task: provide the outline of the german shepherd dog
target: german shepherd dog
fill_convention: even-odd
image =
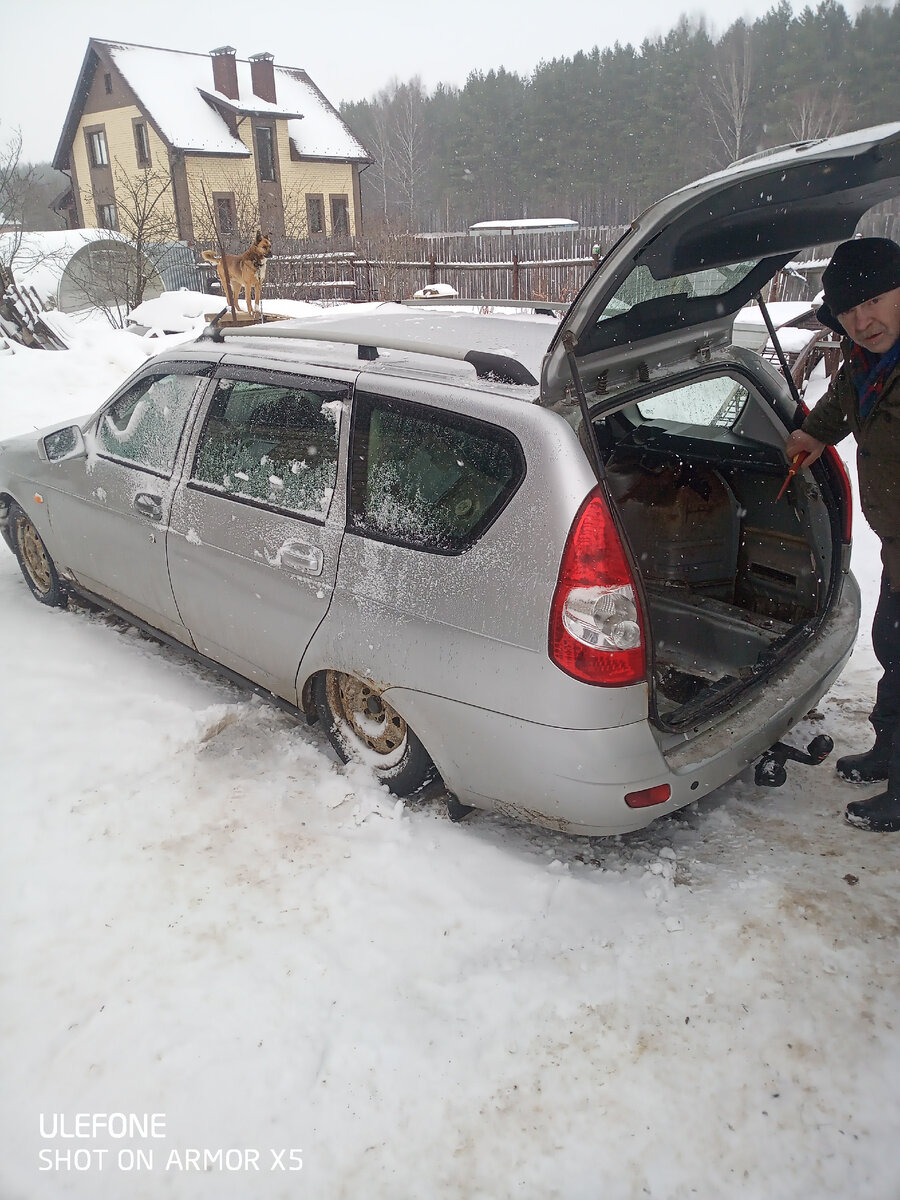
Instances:
[[[202,257],[207,261],[215,264],[224,296],[228,300],[230,283],[231,298],[236,306],[243,287],[248,314],[252,314],[254,292],[257,312],[260,310],[262,287],[266,274],[267,259],[272,253],[270,235],[257,231],[256,238],[252,245],[241,255],[226,254],[221,258],[209,250],[203,250]]]

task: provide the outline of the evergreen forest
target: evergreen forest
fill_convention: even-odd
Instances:
[[[666,36],[632,45],[587,49],[571,57],[542,62],[527,77],[498,68],[471,74],[462,88],[439,85],[429,93],[418,78],[392,82],[370,100],[343,104],[341,112],[376,160],[362,175],[367,231],[424,232],[464,230],[476,220],[569,216],[588,226],[628,223],[651,201],[697,177],[766,148],[900,119],[900,5],[862,7],[852,19],[838,0],[824,0],[795,14],[788,0],[783,0],[754,22],[737,21],[718,37],[703,22],[682,17]]]

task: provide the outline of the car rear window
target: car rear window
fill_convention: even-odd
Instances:
[[[725,295],[738,285],[758,264],[760,260],[753,260],[708,269],[657,280],[645,265],[639,265],[634,268],[597,318],[598,323],[623,315],[638,305],[665,297],[678,296],[693,299]]]
[[[721,375],[703,379],[641,400],[637,406],[641,416],[646,420],[662,420],[732,429],[743,412],[749,397],[747,387],[729,375]]]
[[[515,436],[495,425],[408,402],[357,393],[351,455],[350,528],[379,539],[439,553],[452,554],[465,550],[489,527],[524,478],[525,466],[521,448]]]

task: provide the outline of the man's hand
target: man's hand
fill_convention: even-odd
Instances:
[[[805,450],[808,456],[803,463],[804,468],[809,467],[820,457],[826,447],[826,443],[822,442],[801,430],[796,430],[791,433],[786,442],[785,451],[787,458],[792,462],[796,455]]]

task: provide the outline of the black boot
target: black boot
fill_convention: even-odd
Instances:
[[[900,789],[892,785],[887,791],[871,798],[853,802],[846,807],[845,818],[847,822],[857,828],[878,832],[891,832],[900,831]]]
[[[837,760],[835,767],[837,773],[841,778],[854,783],[865,783],[888,779],[888,774],[893,740],[891,734],[877,733],[874,747],[865,753],[845,756]]]

